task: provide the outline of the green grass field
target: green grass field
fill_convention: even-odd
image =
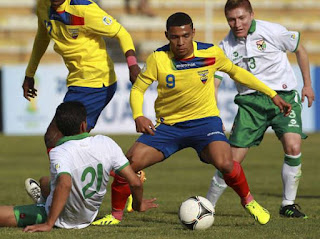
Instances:
[[[303,173],[296,203],[300,204],[304,212],[308,215],[310,219],[286,219],[279,216],[278,212],[282,196],[281,168],[283,159],[282,147],[274,135],[266,135],[261,147],[252,148],[243,165],[252,192],[256,200],[266,207],[271,212],[271,220],[267,225],[261,226],[255,222],[242,208],[238,197],[231,189],[227,189],[218,204],[216,210],[215,224],[209,229],[204,231],[190,231],[185,229],[180,225],[177,214],[180,203],[190,196],[195,195],[205,196],[215,169],[211,166],[200,163],[194,150],[188,149],[179,152],[162,163],[146,169],[147,179],[145,186],[145,198],[156,197],[160,208],[143,213],[126,213],[124,221],[119,226],[96,227],[90,227],[80,230],[70,230],[54,229],[51,233],[26,234],[19,228],[0,228],[0,239],[11,238],[78,238],[127,238],[134,239],[139,238],[150,239],[159,238],[163,239],[186,238],[300,238],[320,238],[320,165],[319,159],[320,134],[310,134],[308,139],[303,142]],[[24,189],[24,180],[28,177],[38,178],[48,174],[48,162],[42,137],[12,137],[0,136],[0,205],[19,205],[32,203]],[[137,136],[111,136],[126,152]],[[110,189],[99,213],[99,217],[110,211]]]

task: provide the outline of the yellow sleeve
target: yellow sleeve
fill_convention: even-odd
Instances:
[[[116,35],[115,37],[118,39],[122,50],[124,54],[129,50],[134,50],[135,52],[135,48],[131,36],[123,26],[122,26],[119,31]]]
[[[46,50],[48,46],[50,41],[50,37],[49,37],[43,21],[42,23],[39,17],[38,18],[38,28],[33,45],[33,47],[31,55],[26,71],[26,76],[30,77],[34,77],[36,71],[40,61]]]
[[[277,95],[277,93],[266,85],[264,83],[258,79],[251,73],[244,69],[233,64],[232,61],[227,58],[221,48],[217,47],[216,49],[217,57],[217,63],[218,69],[216,70],[222,71],[226,73],[234,80],[248,87],[249,88],[259,91],[267,95],[272,98],[276,95]]]
[[[90,32],[100,35],[108,37],[115,37],[121,28],[121,25],[111,16],[104,11],[98,6],[95,4],[92,4],[88,5],[85,11],[85,28]]]
[[[261,81],[259,80],[252,74],[246,70],[242,68],[235,65],[233,65],[233,67],[231,71],[229,72],[228,73],[231,78],[240,83],[248,87],[249,88],[259,91],[267,95],[271,98],[278,94],[277,93],[266,85]]]
[[[140,116],[143,116],[143,101],[144,93],[153,82],[153,81],[157,80],[157,67],[155,57],[153,52],[147,59],[146,63],[137,78],[131,90],[130,95],[130,105],[132,110],[133,118],[135,119]]]

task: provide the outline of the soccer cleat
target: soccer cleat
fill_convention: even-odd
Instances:
[[[308,217],[303,213],[298,210],[298,208],[301,209],[301,207],[297,204],[291,204],[293,205],[288,205],[281,207],[280,206],[279,214],[284,217],[293,218],[300,218],[307,219]]]
[[[99,226],[112,225],[116,225],[120,223],[121,221],[113,217],[113,215],[109,214],[111,215],[106,215],[106,216],[91,223],[91,225]]]
[[[138,177],[139,177],[141,182],[144,183],[146,181],[145,172],[141,170],[136,173]]]
[[[253,218],[257,221],[262,225],[267,224],[270,219],[270,213],[264,208],[260,205],[254,200],[251,201],[251,202],[245,205],[245,208],[248,213],[253,216]]]
[[[35,203],[39,203],[41,196],[41,191],[40,184],[35,180],[31,178],[27,178],[25,181],[25,188],[28,194],[32,199]]]
[[[133,212],[134,211],[132,207],[132,205],[133,199],[131,193],[127,200],[127,208],[126,206],[127,212]]]
[[[131,193],[127,200],[127,208],[126,206],[127,212],[132,212],[134,211],[132,207],[133,199]],[[145,172],[141,170],[137,172],[137,176],[139,177],[141,182],[144,183],[146,181]]]

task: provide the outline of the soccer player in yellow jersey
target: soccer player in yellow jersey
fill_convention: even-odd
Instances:
[[[214,95],[214,73],[218,70],[228,73],[233,79],[249,87],[260,91],[269,96],[284,114],[288,115],[291,110],[291,105],[287,103],[274,91],[260,81],[247,71],[233,64],[218,46],[192,41],[195,34],[192,20],[187,14],[179,12],[168,17],[165,34],[170,43],[158,49],[148,57],[145,65],[134,84],[131,91],[130,101],[137,132],[143,133],[129,150],[127,155],[132,167],[136,172],[164,160],[179,150],[190,147],[196,150],[201,161],[213,165],[222,172],[226,183],[240,196],[243,207],[261,224],[266,224],[270,218],[269,212],[258,204],[251,194],[241,165],[237,162],[232,160],[231,149],[222,128],[222,124]],[[157,122],[156,126],[147,118],[143,114],[143,97],[146,90],[154,81],[158,81],[158,96],[155,103]],[[123,192],[118,197],[117,203],[120,210],[120,199],[123,198],[123,209],[130,191],[124,182],[120,182],[117,189],[111,192]]]
[[[87,131],[90,131],[94,127],[101,112],[112,98],[116,90],[116,77],[113,63],[108,54],[106,49],[106,45],[103,37],[117,38],[126,57],[130,73],[130,79],[133,83],[140,71],[135,56],[135,50],[131,36],[129,34],[122,25],[118,23],[115,19],[104,11],[96,4],[90,0],[37,0],[38,30],[35,39],[31,57],[26,71],[26,75],[23,84],[24,97],[28,100],[37,96],[37,91],[34,87],[34,76],[41,58],[45,52],[51,39],[54,41],[54,49],[63,59],[69,71],[67,79],[68,90],[63,101],[79,101],[84,104],[88,114],[87,119],[88,122]],[[45,141],[48,151],[55,146],[58,139],[62,136],[57,127],[54,118],[49,126],[45,135]]]

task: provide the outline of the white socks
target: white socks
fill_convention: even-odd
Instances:
[[[298,188],[299,182],[301,175],[301,162],[300,164],[301,152],[299,155],[295,156],[289,155],[285,155],[285,160],[283,164],[282,171],[283,191],[283,197],[282,206],[290,205],[294,204]],[[295,161],[296,163],[298,159],[299,164],[296,166],[291,166],[289,165],[291,160]]]
[[[206,198],[211,202],[214,208],[218,200],[227,187],[228,187],[223,178],[220,177],[218,171],[219,173],[218,169],[212,179]]]

